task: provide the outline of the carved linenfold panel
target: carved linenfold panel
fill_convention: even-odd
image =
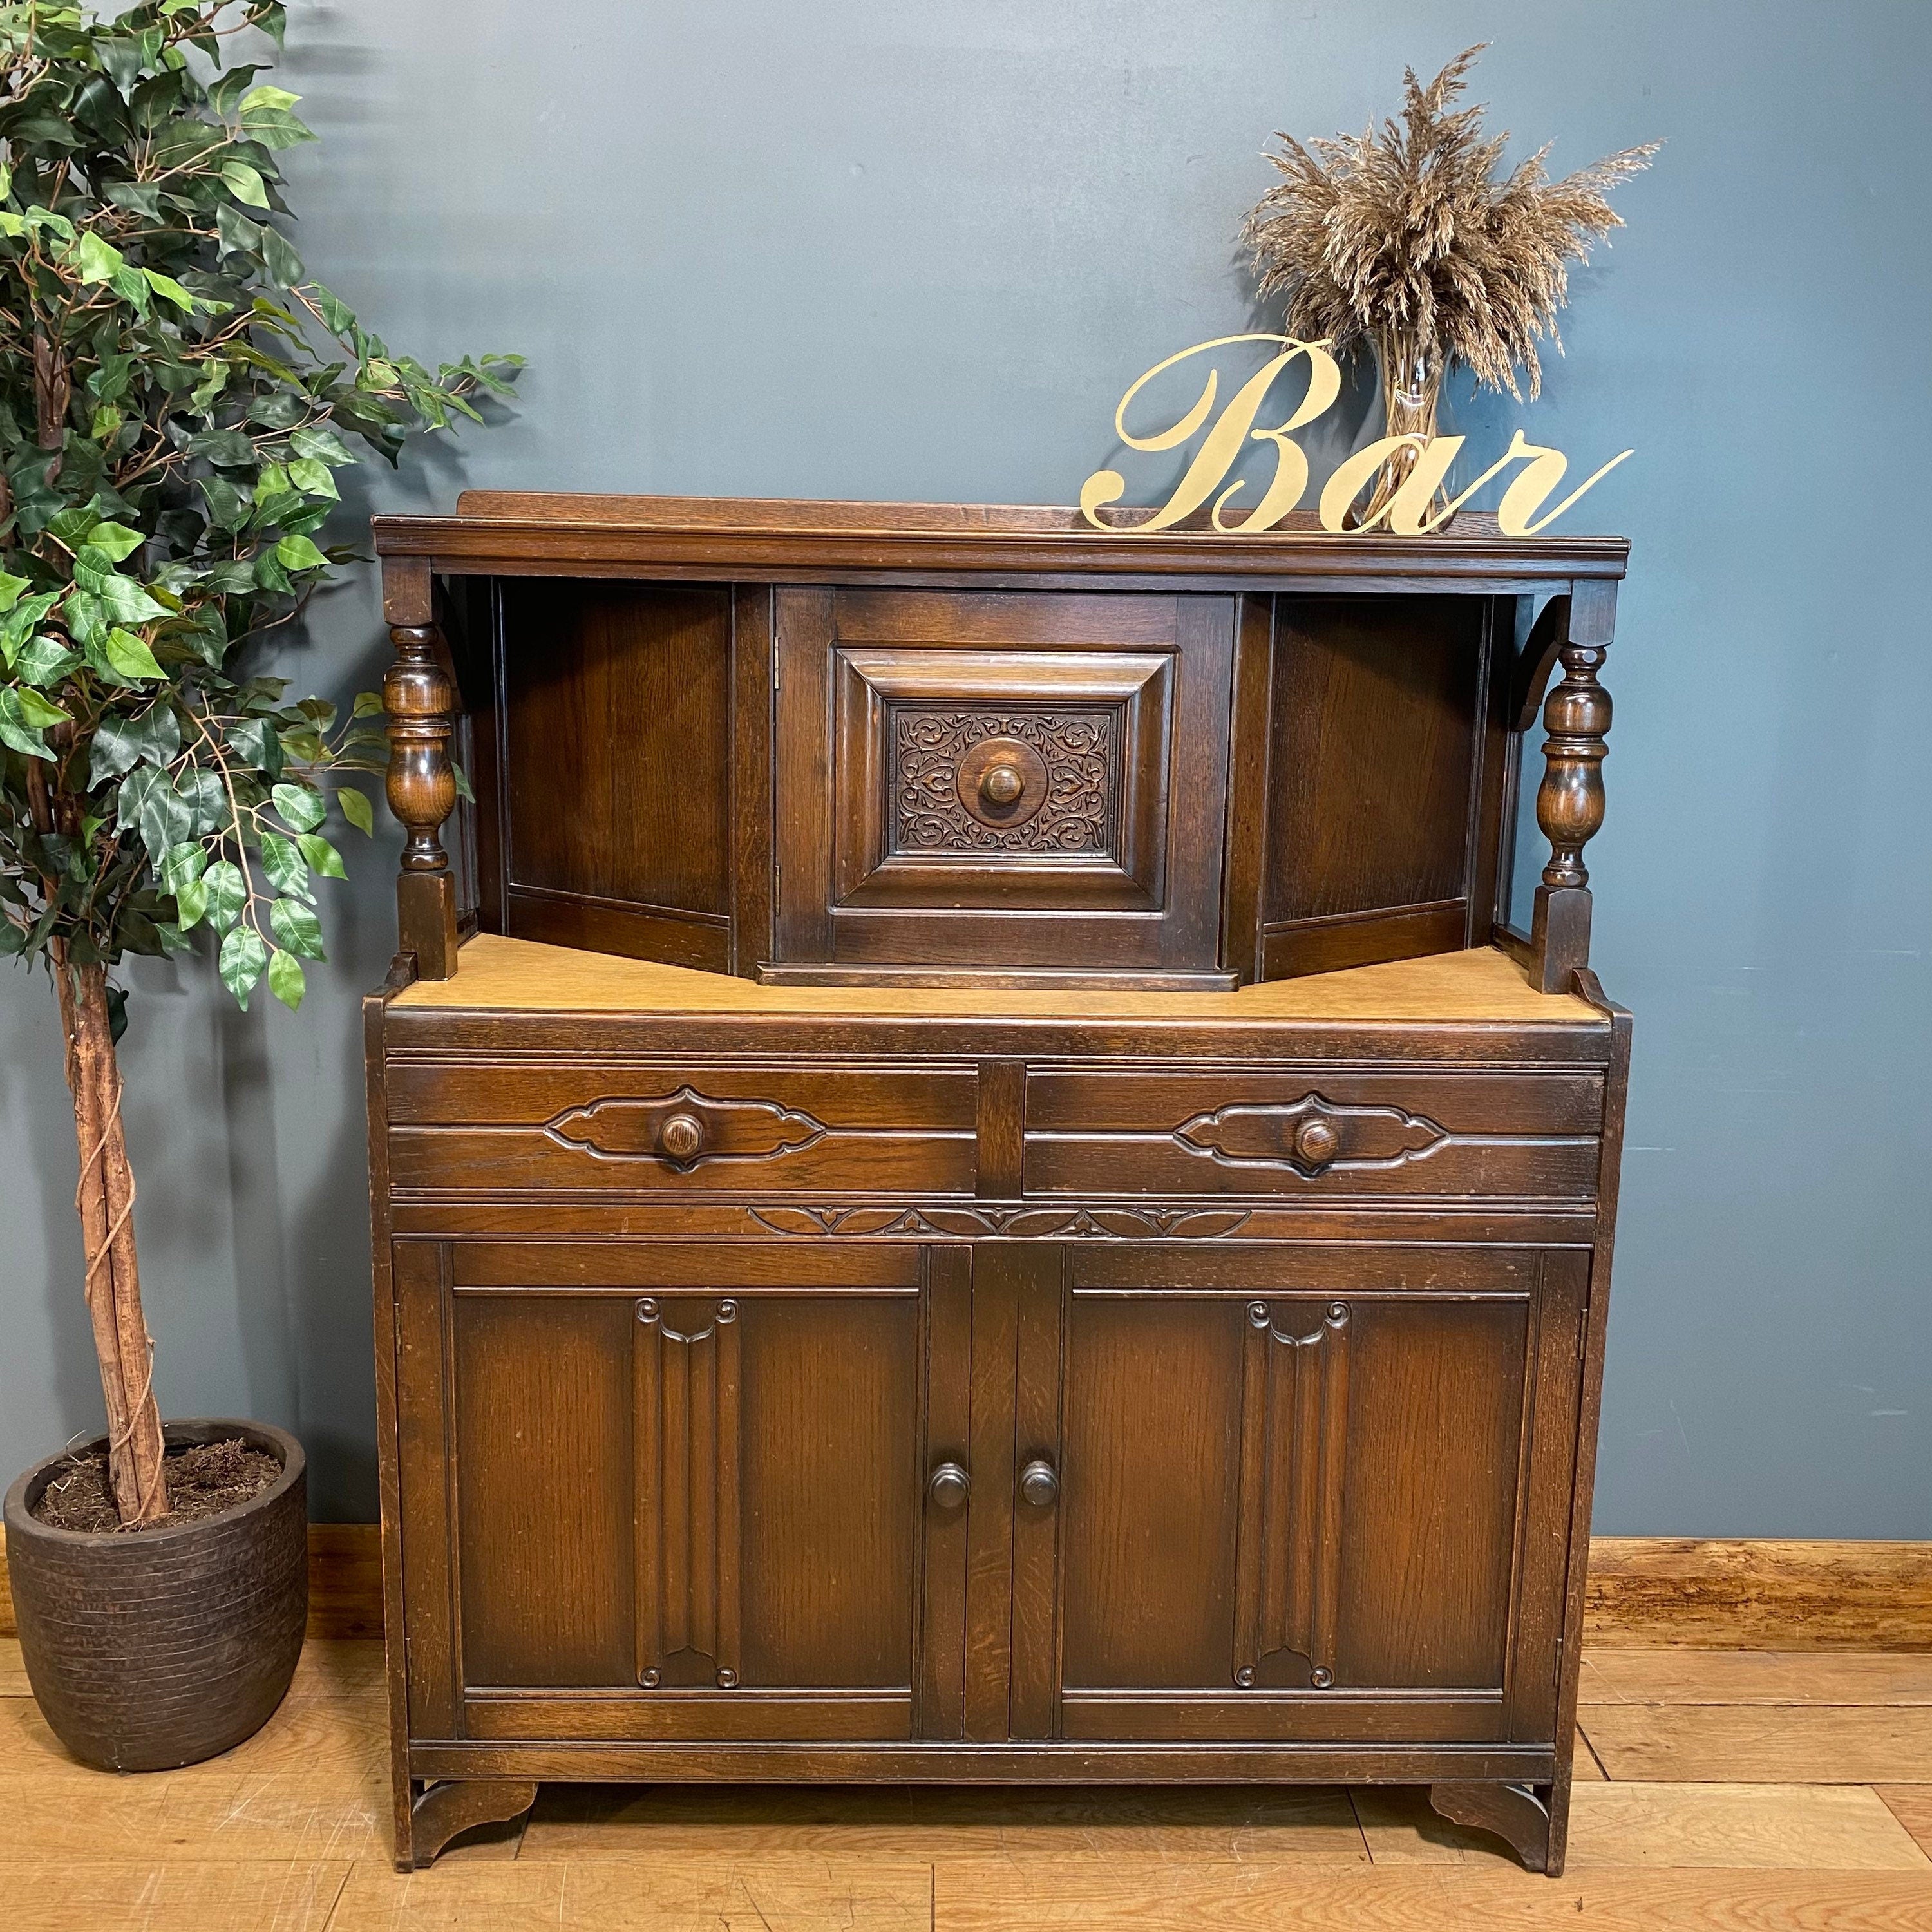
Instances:
[[[707,1684],[730,1689],[740,1681],[740,1304],[730,1299],[692,1303],[645,1298],[637,1303],[634,1346],[637,1675],[642,1688]]]
[[[687,1084],[672,1094],[647,1098],[608,1097],[566,1111],[544,1124],[544,1132],[557,1143],[613,1160],[652,1160],[685,1173],[712,1160],[758,1159],[810,1146],[830,1131],[814,1116],[772,1102],[716,1099],[702,1094]]]
[[[1222,1165],[1291,1170],[1310,1178],[1328,1168],[1394,1168],[1428,1155],[1449,1144],[1453,1136],[1436,1121],[1394,1106],[1338,1104],[1315,1091],[1292,1103],[1232,1105],[1195,1115],[1173,1130],[1173,1138],[1189,1153],[1208,1156]]]
[[[1301,1684],[1326,1689],[1334,1681],[1347,1427],[1350,1310],[1347,1302],[1256,1301],[1248,1306],[1244,1349],[1240,1519],[1237,1556],[1234,1682],[1239,1686]]]
[[[1040,855],[1113,855],[1118,852],[1119,719],[1116,710],[1031,711],[899,707],[892,712],[892,851],[905,854],[1011,852]],[[990,780],[1000,773],[1011,773],[1010,800]],[[1010,749],[1004,763],[997,756],[1002,746]]]
[[[753,1206],[748,1211],[754,1222],[775,1234],[816,1238],[838,1235],[898,1238],[929,1234],[967,1238],[990,1235],[1012,1238],[1104,1239],[1212,1238],[1232,1234],[1250,1218],[1247,1210],[1095,1207],[903,1205],[883,1204],[819,1208],[776,1204]]]

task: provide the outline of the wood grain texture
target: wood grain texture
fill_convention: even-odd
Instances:
[[[1469,1932],[1469,1928],[1508,1925],[1515,1932],[1924,1932],[1932,1925],[1932,1885],[1915,1873],[1613,1871],[1556,1882],[1506,1870],[1331,1872],[1268,1864],[1200,1870],[1121,1860],[1091,1884],[1073,1887],[1036,1867],[966,1862],[940,1868],[935,1877],[935,1932],[1086,1932],[1097,1925],[1135,1932],[1332,1932],[1336,1927],[1373,1927],[1376,1932]]]
[[[1932,1855],[1932,1783],[1920,1785],[1882,1785],[1877,1787],[1878,1795],[1923,1850]]]
[[[146,1862],[87,1861],[32,1862],[0,1856],[0,1894],[7,1899],[8,1932],[324,1932],[353,1868],[346,1858],[234,1863],[212,1858],[154,1857]]]
[[[1625,1702],[1657,1705],[1923,1706],[1932,1703],[1932,1654],[1921,1652],[1868,1654],[1825,1651],[1761,1652],[1686,1649],[1592,1649],[1584,1657],[1582,1701],[1586,1704]]]
[[[1648,1538],[1599,1538],[1592,1542],[1588,1638],[1597,1647],[1678,1644],[1718,1647],[1923,1650],[1932,1648],[1932,1542],[1736,1540]]]
[[[1228,1861],[1362,1864],[1368,1856],[1345,1791],[1334,1787],[943,1790],[930,1787],[662,1790],[642,1792],[616,1786],[548,1786],[540,1799],[518,1856],[526,1862],[706,1858],[734,1861],[790,1858],[933,1862],[980,1858],[1089,1870],[1121,1857],[1204,1864]]]
[[[740,979],[479,933],[461,949],[460,975],[449,981],[417,981],[397,996],[395,1007],[411,1011],[462,1010],[511,1012],[571,1012],[968,1016],[1002,1014],[1070,1018],[1102,1016],[1236,1024],[1276,1018],[1522,1022],[1595,1026],[1600,1018],[1574,995],[1534,994],[1508,955],[1490,947],[1244,987],[1232,994],[1146,993],[1102,988],[1059,991],[754,986]]]
[[[1564,590],[1574,580],[1623,576],[1629,545],[1621,538],[1568,535],[1505,540],[1487,518],[1459,518],[1456,530],[1415,539],[1328,534],[1300,512],[1262,536],[1182,530],[1141,538],[1091,528],[1072,507],[833,503],[720,499],[622,497],[465,492],[455,517],[381,516],[372,520],[377,552],[386,559],[428,560],[434,568],[483,574],[732,577],[740,581],[893,582],[946,575],[1023,572],[1035,584],[1159,578],[1208,583],[1382,587],[1391,581],[1486,590]]]
[[[1577,1785],[1573,1795],[1566,1880],[1571,1882],[1598,1871],[1640,1868],[1912,1871],[1932,1883],[1932,1862],[1870,1788],[1854,1786],[1594,1782]],[[1351,1795],[1376,1865],[1452,1864],[1494,1867],[1496,1842],[1486,1833],[1452,1823],[1432,1811],[1420,1792],[1411,1787],[1358,1788]]]
[[[587,1862],[580,1865],[524,1862],[398,1876],[366,1862],[356,1864],[328,1923],[329,1932],[453,1932],[453,1928],[488,1928],[488,1932],[749,1932],[844,1928],[848,1932],[930,1932],[931,1869],[922,1864],[890,1865],[870,1861],[842,1867],[818,1859],[730,1863],[696,1858],[643,1865]]]
[[[1763,1696],[1714,1696],[1708,1701],[1862,1702],[1864,1695],[1838,1695],[1832,1684],[1918,1684],[1927,1667],[1917,1652],[1932,1648],[1932,1612],[1918,1602],[1919,1578],[1932,1568],[1932,1545],[1874,1542],[1779,1542],[1593,1537],[1584,1626],[1589,1656],[1609,1672],[1588,1702],[1619,1701],[1626,1682],[1693,1682],[1706,1668],[1763,1683]],[[380,1541],[374,1524],[310,1524],[310,1639],[368,1637],[382,1630]],[[1868,1647],[1897,1646],[1899,1660],[1845,1658],[1846,1679],[1814,1652],[1854,1648],[1862,1635]],[[3,1555],[0,1554],[0,1637],[14,1634]],[[1775,1682],[1806,1670],[1816,1672],[1813,1689],[1774,1695]],[[1725,1652],[1768,1640],[1784,1648],[1756,1652],[1731,1666],[1717,1660]],[[1688,1653],[1680,1661],[1652,1661],[1646,1653],[1678,1646]],[[1916,1644],[1895,1640],[1922,1628],[1929,1626]],[[1627,1665],[1616,1654],[1626,1650],[1636,1654]],[[0,1649],[0,1681],[4,1681],[6,1652]],[[1749,1591],[1740,1590],[1740,1574],[1750,1576]],[[1664,1694],[1636,1701],[1676,1701]],[[1907,1701],[1891,1692],[1882,1701]]]
[[[1762,1706],[1658,1706],[1623,1704],[1589,1706],[1580,1712],[1580,1723],[1611,1780],[1831,1784],[1932,1781],[1932,1709],[1924,1706],[1843,1707]]]

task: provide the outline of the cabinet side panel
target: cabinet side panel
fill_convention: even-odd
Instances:
[[[1284,596],[1276,600],[1263,944],[1267,976],[1281,976],[1454,949],[1466,944],[1471,820],[1484,737],[1479,728],[1486,604],[1480,598],[1408,597],[1339,599]]]
[[[515,936],[722,970],[729,966],[732,884],[730,771],[734,719],[730,678],[731,601],[727,587],[511,580],[502,588],[506,712],[502,737],[507,930]]]
[[[920,1496],[917,1298],[758,1298],[742,1319],[742,1646],[744,1681],[750,1685],[909,1688],[911,1683],[918,1500]]]
[[[566,1296],[457,1295],[454,1312],[455,1426],[464,1671],[470,1684],[622,1684],[634,1678],[632,1435],[632,1304],[628,1298]]]
[[[1345,1684],[1498,1688],[1503,1682],[1516,1504],[1528,1319],[1527,1304],[1515,1301],[1415,1306],[1384,1301],[1358,1310],[1351,1333],[1347,1502],[1343,1519],[1337,1682]]]
[[[1213,1304],[1075,1293],[1068,1326],[1063,1431],[1063,1679],[1069,1687],[1186,1688],[1229,1684],[1232,1670],[1236,1532],[1243,1372],[1240,1303]]]

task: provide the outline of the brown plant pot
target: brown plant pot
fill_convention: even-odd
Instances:
[[[76,1759],[100,1768],[129,1772],[175,1768],[210,1757],[244,1741],[267,1721],[286,1691],[302,1646],[308,1598],[305,1456],[295,1438],[274,1426],[239,1420],[194,1419],[166,1425],[169,1449],[238,1438],[281,1462],[280,1475],[255,1497],[220,1514],[176,1526],[135,1532],[82,1533],[54,1528],[34,1519],[33,1504],[70,1456],[52,1456],[20,1478],[4,1504],[8,1559],[23,1664],[34,1694],[51,1728]]]

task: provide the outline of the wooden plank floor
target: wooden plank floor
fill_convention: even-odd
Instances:
[[[1493,1841],[1435,1818],[1419,1791],[1370,1790],[986,1791],[545,1788],[528,1821],[472,1834],[428,1873],[399,1877],[389,1867],[380,1648],[370,1642],[310,1642],[287,1703],[261,1735],[220,1760],[176,1772],[117,1778],[80,1768],[60,1751],[29,1698],[14,1642],[0,1639],[0,1922],[14,1932],[1043,1932],[1116,1926],[1138,1932],[1346,1928],[1348,1932],[1458,1932],[1493,1925],[1591,1932],[1932,1932],[1932,1655],[1600,1650],[1586,1658],[1569,1871],[1556,1882],[1526,1875]]]

